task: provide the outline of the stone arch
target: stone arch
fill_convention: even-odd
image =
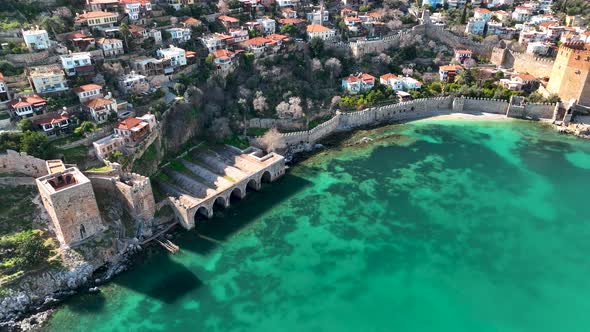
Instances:
[[[194,218],[195,220],[200,216],[207,218],[211,218],[213,213],[212,212],[212,211],[205,206],[200,206],[196,211],[194,215]]]
[[[260,182],[263,183],[270,183],[272,180],[272,176],[270,172],[268,171],[264,171],[260,179]]]
[[[246,189],[250,188],[256,191],[260,190],[261,186],[261,182],[259,181],[255,178],[251,178],[247,183],[246,185]]]
[[[242,199],[245,195],[245,193],[243,189],[237,186],[233,188],[230,194],[230,199],[233,198]]]
[[[215,197],[214,204],[212,205],[221,207],[223,208],[227,208],[229,205],[229,201],[227,198],[220,195],[216,199]]]

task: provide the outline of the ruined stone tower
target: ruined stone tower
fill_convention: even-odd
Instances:
[[[559,49],[558,54],[553,67],[547,89],[551,93],[558,94],[564,102],[574,99],[578,100],[578,103],[586,106],[590,106],[590,44],[585,44],[581,42],[575,42],[562,45]]]
[[[103,231],[105,227],[102,221],[94,193],[92,185],[89,179],[85,176],[75,167],[64,168],[63,163],[61,168],[51,170],[50,174],[36,179],[36,183],[43,203],[51,219],[54,226],[56,235],[62,247],[71,247],[79,244],[83,241]]]

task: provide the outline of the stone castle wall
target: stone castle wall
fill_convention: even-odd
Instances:
[[[48,174],[48,173],[45,161],[41,159],[11,150],[7,150],[5,154],[0,154],[0,173],[7,174],[20,174],[37,178]]]
[[[507,49],[497,48],[493,48],[491,55],[491,62],[499,66],[506,68],[512,68],[518,72],[523,73],[528,73],[537,77],[550,77],[554,64],[554,60],[546,58],[541,58],[530,54],[515,52]]]
[[[406,30],[401,31],[393,35],[386,36],[378,40],[360,40],[348,43],[340,42],[327,42],[326,46],[331,48],[350,49],[355,57],[360,57],[366,54],[379,53],[384,51],[389,48],[399,46],[403,38],[412,38],[418,36],[424,36],[433,40],[439,41],[452,48],[469,48],[478,56],[486,58],[490,57],[492,53],[492,46],[490,45],[475,41],[467,36],[459,36],[441,27],[429,24],[421,24]]]
[[[424,118],[452,112],[463,113],[476,113],[480,112],[502,114],[512,117],[539,119],[553,119],[557,108],[552,104],[526,104],[522,106],[513,106],[503,100],[479,98],[470,98],[439,97],[433,98],[419,99],[401,103],[370,108],[361,111],[345,113],[338,113],[331,119],[310,130],[281,134],[290,151],[295,152],[303,150],[307,147],[336,132],[350,130],[363,127],[408,120]]]
[[[98,192],[106,193],[110,197],[124,203],[124,207],[135,220],[142,221],[146,221],[152,219],[155,213],[155,202],[151,185],[149,178],[133,173],[120,173],[116,172],[104,173],[97,173],[87,172],[86,174],[92,183],[93,188]]]

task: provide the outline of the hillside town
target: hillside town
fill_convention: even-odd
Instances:
[[[4,195],[0,220],[7,224],[15,217],[23,220],[0,227],[0,287],[10,287],[29,277],[29,271],[41,269],[64,271],[64,280],[56,283],[54,288],[74,288],[86,285],[96,267],[110,264],[109,277],[120,271],[120,253],[136,251],[153,239],[173,253],[177,247],[162,235],[176,223],[190,230],[198,217],[211,217],[215,206],[229,206],[231,200],[282,176],[294,152],[312,150],[327,129],[360,127],[354,112],[383,108],[372,120],[387,116],[396,121],[395,114],[410,112],[430,112],[429,107],[465,110],[475,101],[487,102],[500,113],[530,119],[546,119],[564,132],[590,138],[590,2],[583,0],[339,0],[206,0],[5,0],[0,13],[0,189]],[[13,321],[42,306],[46,293],[19,302],[3,301],[0,305],[0,321]],[[34,253],[35,257],[15,257],[16,253]]]

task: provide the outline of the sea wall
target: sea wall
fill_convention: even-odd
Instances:
[[[339,131],[353,130],[357,128],[410,120],[451,113],[492,113],[505,115],[511,117],[526,118],[538,120],[543,119],[551,120],[555,118],[555,113],[558,109],[554,104],[535,104],[513,105],[504,100],[480,98],[450,97],[438,97],[436,98],[428,98],[370,108],[355,112],[339,112],[331,119],[310,130],[287,133],[282,134],[283,139],[291,152],[303,151],[327,136]]]
[[[9,174],[18,174],[37,178],[48,174],[45,160],[30,156],[25,153],[21,153],[11,150],[7,150],[5,154],[0,154],[0,173]]]

